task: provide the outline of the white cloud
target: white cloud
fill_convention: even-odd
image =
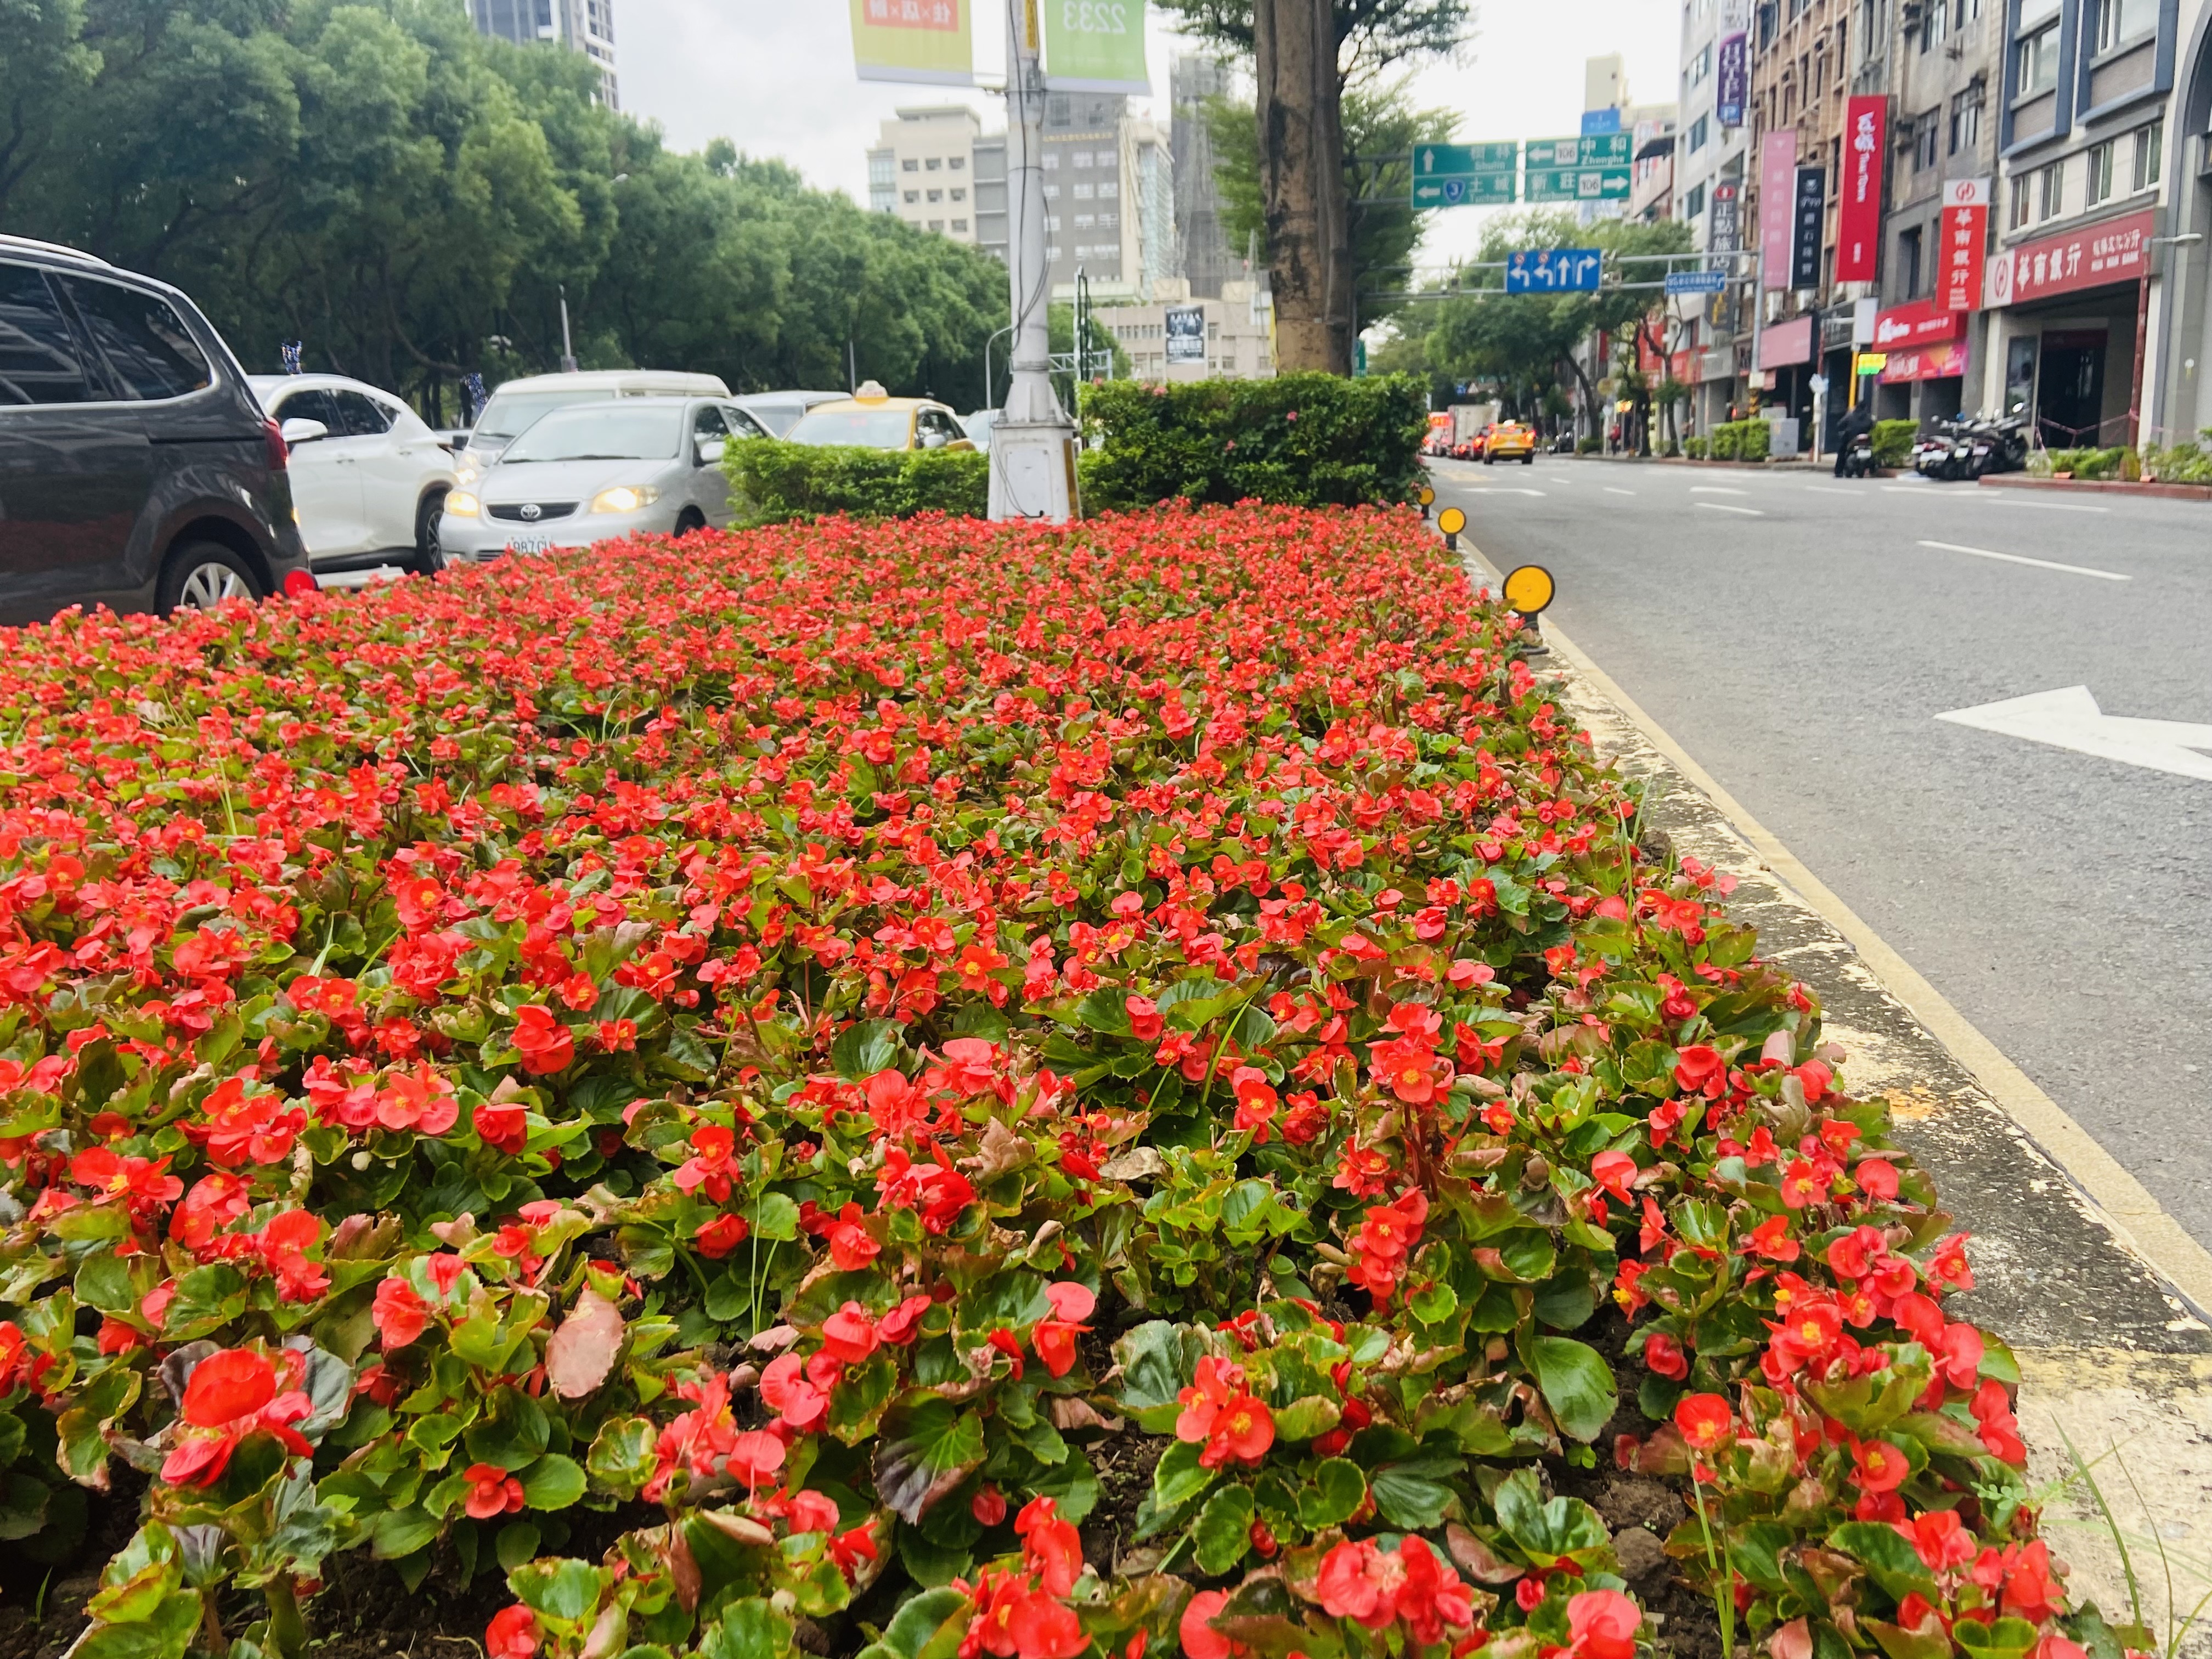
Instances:
[[[988,131],[1003,125],[1003,102],[987,90],[862,82],[854,76],[846,0],[619,0],[617,21],[622,96],[629,112],[660,123],[675,149],[695,150],[719,135],[751,155],[786,159],[811,183],[866,199],[865,152],[899,106],[960,101],[977,108]],[[1584,58],[1618,50],[1627,58],[1631,96],[1650,102],[1671,99],[1675,82],[1680,15],[1672,0],[1481,0],[1479,33],[1457,63],[1432,64],[1421,72],[1414,90],[1422,104],[1459,107],[1467,139],[1548,137],[1575,131],[1582,106]],[[1460,209],[1437,214],[1421,257],[1442,260],[1473,250],[1485,210]],[[973,27],[979,76],[994,82],[1002,70],[1005,11],[999,0],[978,0]],[[1167,59],[1176,42],[1155,22],[1149,44],[1157,114],[1166,116]]]

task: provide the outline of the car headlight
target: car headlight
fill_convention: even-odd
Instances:
[[[457,483],[464,484],[474,483],[482,475],[483,469],[480,463],[465,453],[456,459],[454,468]]]
[[[479,516],[480,504],[478,497],[470,491],[457,489],[449,492],[445,498],[442,510],[446,516],[465,517]]]
[[[590,503],[589,513],[595,514],[621,514],[635,512],[655,501],[661,492],[653,486],[617,486],[599,492]]]

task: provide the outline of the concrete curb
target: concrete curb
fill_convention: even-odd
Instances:
[[[2135,496],[2212,502],[2212,485],[2113,480],[2084,480],[2037,477],[2021,474],[1984,476],[1978,481],[1982,487],[2118,494]]]

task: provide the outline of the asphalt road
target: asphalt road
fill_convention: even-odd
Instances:
[[[2146,501],[1754,471],[1542,458],[1533,465],[1434,463],[1439,503],[1467,511],[1469,539],[1496,569],[1542,562],[1559,582],[1552,617],[1705,768],[2130,1171],[2201,1242],[2212,1247],[2212,778],[2180,775],[1936,718],[2000,700],[2086,685],[2105,716],[2212,723],[2212,504]]]

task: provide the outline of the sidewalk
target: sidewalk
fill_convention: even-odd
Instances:
[[[2142,1616],[2164,1642],[2212,1585],[2212,1260],[2109,1157],[1720,788],[1555,627],[1545,627],[1552,654],[1535,662],[1563,708],[1629,776],[1648,780],[1646,817],[1670,837],[1675,856],[1692,855],[1738,877],[1729,914],[1759,928],[1763,958],[1785,964],[1819,994],[1829,1036],[1849,1054],[1843,1076],[1855,1094],[1887,1096],[1903,1141],[1929,1170],[1957,1225],[1968,1230],[1978,1287],[1960,1303],[1963,1314],[2013,1346],[2023,1377],[2018,1410],[2034,1482],[2051,1493],[2044,1520],[2055,1553],[2072,1565],[2071,1591],[2119,1624],[2132,1616],[2126,1571],[2094,1497],[2072,1474],[2068,1440],[2090,1464],[2122,1530],[2142,1595]],[[2212,1654],[2212,1629],[2198,1626],[2179,1650],[2195,1659]],[[1470,545],[1469,572],[1477,582],[1498,582]]]
[[[1982,477],[1978,483],[1984,487],[2115,494],[2136,496],[2204,501],[2212,501],[2212,485],[2113,480],[2095,480],[2032,477],[2025,474],[2011,473]]]

